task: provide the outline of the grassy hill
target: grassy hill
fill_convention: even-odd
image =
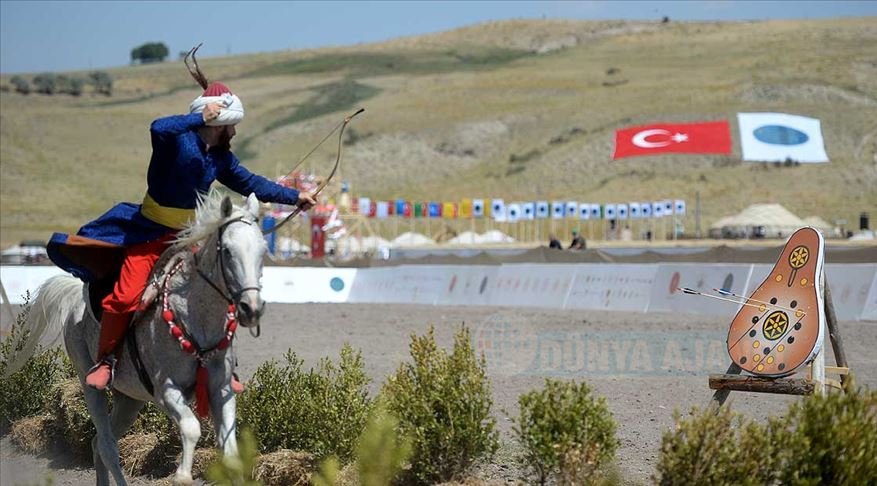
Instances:
[[[248,117],[239,127],[234,149],[251,170],[271,177],[284,173],[355,106],[368,109],[350,128],[340,178],[350,182],[354,194],[377,198],[456,199],[467,197],[518,199],[575,199],[597,203],[684,197],[691,204],[699,191],[704,225],[755,202],[779,202],[798,215],[855,221],[863,210],[877,220],[877,17],[833,20],[724,23],[652,23],[564,21],[513,21],[482,24],[442,33],[359,46],[204,59],[200,64],[209,78],[225,81],[245,102]],[[71,231],[119,201],[140,201],[145,189],[145,174],[150,152],[148,126],[155,117],[182,112],[199,92],[180,61],[114,69],[115,91],[111,98],[88,94],[79,98],[0,92],[0,243],[4,247],[25,238],[45,239],[54,230]],[[830,164],[787,166],[741,162],[734,114],[739,111],[779,111],[821,118]],[[735,142],[732,156],[664,156],[611,161],[614,129],[629,125],[659,121],[687,121],[730,119]],[[334,159],[335,143],[327,143],[307,161],[314,171],[325,174]]]

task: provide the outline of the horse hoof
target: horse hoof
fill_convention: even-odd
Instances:
[[[175,486],[191,486],[193,483],[193,479],[191,475],[176,475],[171,483]]]

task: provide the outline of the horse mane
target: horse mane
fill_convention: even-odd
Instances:
[[[221,207],[222,202],[226,194],[215,188],[211,188],[207,194],[199,194],[194,219],[183,229],[179,232],[174,243],[185,247],[196,245],[202,242],[218,231],[221,226],[227,222],[234,219],[249,216],[246,210],[235,204],[229,217],[223,219]]]

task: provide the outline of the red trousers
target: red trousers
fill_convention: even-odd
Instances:
[[[169,245],[175,235],[171,234],[154,241],[130,246],[126,249],[126,253],[119,277],[113,288],[112,292],[103,299],[102,306],[105,313],[117,314],[130,314],[136,310],[143,292],[146,287],[148,278],[156,262],[164,251]]]

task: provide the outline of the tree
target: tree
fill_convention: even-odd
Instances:
[[[143,63],[162,62],[169,54],[169,49],[164,43],[158,42],[150,42],[134,48],[131,52],[131,59],[132,63]]]
[[[30,93],[30,84],[27,80],[20,76],[14,76],[10,79],[10,83],[15,87],[16,92],[20,93],[25,95]]]
[[[43,73],[33,77],[33,84],[37,93],[52,95],[57,92],[57,76],[51,73]]]
[[[101,71],[94,71],[89,74],[89,79],[96,93],[104,94],[111,97],[113,85],[113,79],[107,72]]]

